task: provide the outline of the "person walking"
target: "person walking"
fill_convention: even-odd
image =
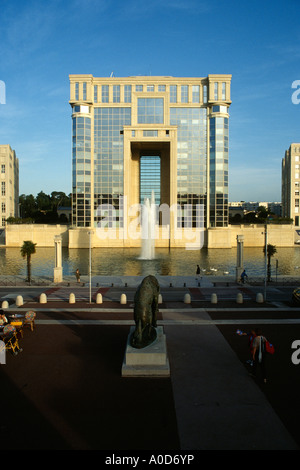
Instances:
[[[80,273],[78,267],[76,270],[75,276],[76,275],[77,282],[79,283],[80,281]]]
[[[197,264],[196,275],[199,275],[200,273],[200,266],[198,265]]]
[[[252,374],[255,378],[256,376],[258,366],[261,370],[263,381],[265,383],[267,382],[266,365],[266,351],[265,346],[266,338],[262,334],[261,328],[255,330],[256,335],[253,341],[252,346],[253,363]]]
[[[241,275],[241,281],[244,285],[245,281],[245,279],[246,277],[248,281],[248,277],[245,270],[244,270]]]

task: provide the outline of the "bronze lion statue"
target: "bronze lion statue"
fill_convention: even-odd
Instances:
[[[130,338],[130,343],[132,347],[140,349],[152,343],[156,339],[157,335],[156,331],[157,323],[158,304],[159,286],[157,279],[153,275],[149,275],[143,279],[136,292],[134,299],[134,311],[135,329]]]

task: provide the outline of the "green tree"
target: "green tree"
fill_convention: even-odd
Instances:
[[[53,191],[50,195],[45,193],[41,190],[35,198],[32,194],[28,195],[22,194],[19,198],[20,216],[23,223],[30,218],[32,219],[32,223],[45,224],[52,224],[61,222],[58,216],[58,208],[61,206],[71,207],[71,194],[67,195],[61,191]],[[17,223],[17,221],[10,220],[9,223]],[[69,221],[63,219],[64,224]]]
[[[271,244],[267,244],[267,277],[268,283],[271,279],[271,258],[277,251],[275,246]],[[266,254],[266,249],[264,245],[263,250],[264,254]]]
[[[24,241],[20,251],[23,258],[27,258],[27,280],[30,284],[31,280],[31,257],[36,251],[36,243],[34,243],[31,241]]]
[[[259,206],[257,210],[257,215],[259,219],[267,219],[267,218],[269,214],[269,209],[268,209],[264,206]]]
[[[20,210],[20,216],[23,218],[32,218],[37,208],[36,204],[36,200],[32,194],[28,195],[23,194],[19,196]]]
[[[37,195],[36,197],[37,209],[41,211],[46,211],[51,209],[51,200],[50,196],[46,194],[42,191],[40,191]]]

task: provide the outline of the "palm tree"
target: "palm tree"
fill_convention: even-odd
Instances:
[[[277,251],[275,246],[271,244],[267,244],[267,257],[268,261],[267,266],[267,277],[268,283],[271,279],[271,258]],[[266,250],[264,245],[263,250],[264,254],[266,254]]]
[[[27,257],[27,280],[30,284],[31,280],[31,255],[35,253],[36,251],[36,243],[34,243],[31,241],[24,241],[20,251],[23,258]]]

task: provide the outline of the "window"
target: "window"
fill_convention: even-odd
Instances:
[[[149,136],[156,137],[158,136],[158,131],[156,130],[144,130],[143,132],[143,136],[145,137]]]
[[[203,86],[203,103],[207,103],[207,86],[205,86],[207,85]]]
[[[143,90],[143,85],[136,85],[136,92],[142,92]]]
[[[5,186],[5,182],[2,182],[1,185],[1,195],[4,196],[5,196],[6,190]]]
[[[98,87],[96,84],[94,87],[94,102],[97,103],[98,99]]]
[[[181,88],[181,103],[187,103],[188,101],[188,86],[186,85],[182,85]]]
[[[228,109],[227,111],[227,106],[212,106],[212,112],[214,112],[227,113]]]
[[[222,100],[226,100],[226,83],[224,82],[222,82]]]
[[[83,100],[86,100],[87,98],[87,85],[85,81],[83,84]]]
[[[102,102],[104,103],[108,103],[109,101],[109,86],[107,85],[103,85],[102,88]]]
[[[2,208],[2,213],[5,213],[6,209],[6,205],[5,202],[2,202],[1,206]]]
[[[154,92],[154,85],[147,85],[147,92]]]
[[[195,103],[199,103],[200,99],[200,86],[198,85],[192,87],[192,102]]]
[[[79,100],[79,84],[77,81],[75,84],[75,100]]]
[[[215,82],[214,85],[214,99],[217,100],[218,100],[218,82]]]
[[[113,88],[113,102],[115,103],[119,103],[120,101],[120,85],[114,85]]]
[[[159,205],[160,203],[160,176],[161,172],[160,163],[160,156],[141,156],[140,161],[140,202],[143,203],[147,197],[150,201],[152,196],[152,191],[154,191],[155,203]]]
[[[177,103],[177,85],[171,85],[170,88],[170,103]]]
[[[158,91],[161,92],[165,92],[166,90],[166,86],[164,85],[158,85]]]
[[[80,112],[83,113],[88,113],[90,112],[90,108],[89,106],[81,105],[80,108]]]
[[[4,174],[5,174],[5,164],[2,164],[1,167],[1,173]]]
[[[130,103],[131,101],[131,85],[125,85],[124,90],[124,99],[125,103]]]
[[[161,98],[138,98],[138,124],[164,124],[164,100]]]

